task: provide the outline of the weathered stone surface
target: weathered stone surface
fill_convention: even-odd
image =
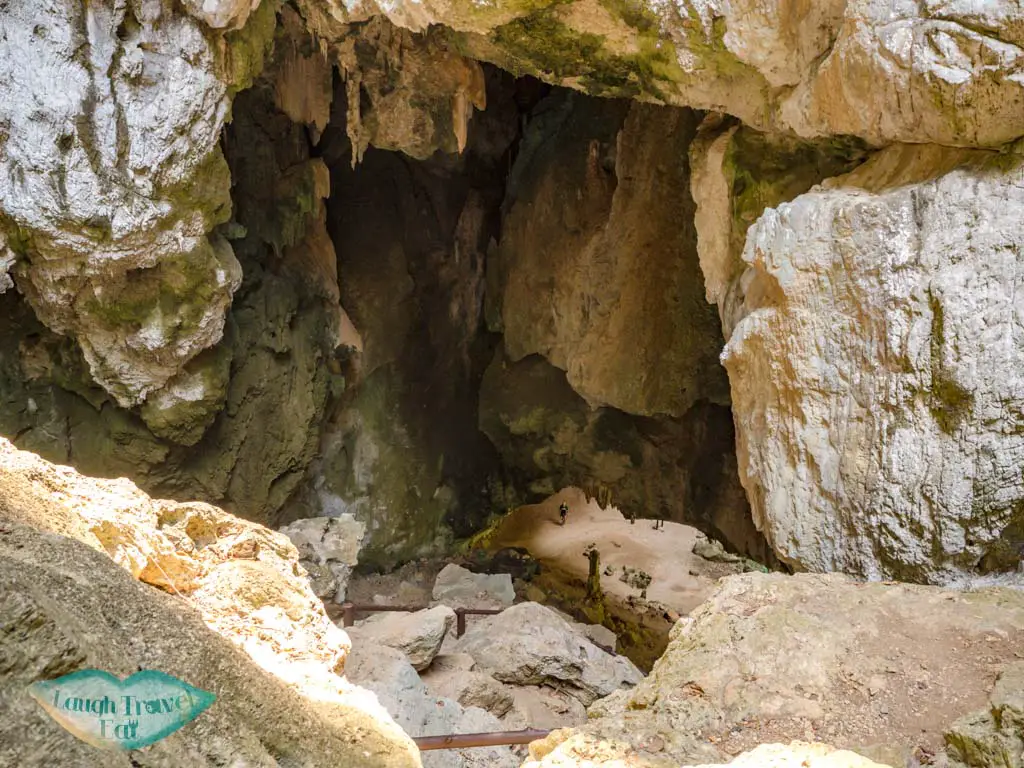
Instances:
[[[490,673],[496,680],[519,685],[534,685],[550,681],[569,691],[585,705],[622,688],[633,686],[642,679],[642,674],[624,657],[611,656],[574,631],[572,627],[554,612],[536,603],[521,603],[507,609],[500,614],[475,622],[455,645],[455,650],[472,656],[481,670]]]
[[[501,322],[506,350],[512,362],[537,353],[567,372],[569,384],[593,406],[612,406],[632,414],[682,416],[698,401],[727,402],[725,376],[717,361],[721,342],[718,322],[704,300],[693,219],[687,151],[696,129],[696,118],[691,112],[579,98],[563,90],[540,106],[526,133],[508,189],[497,266]]]
[[[748,229],[766,209],[791,200],[825,179],[849,171],[865,159],[866,152],[862,144],[847,137],[814,143],[798,140],[788,136],[760,132],[716,114],[705,119],[690,147],[691,192],[696,204],[695,224],[699,259],[708,301],[718,305],[724,336],[728,339],[739,320],[749,311],[744,302],[749,280],[743,280],[746,269],[742,256]]]
[[[418,736],[497,731],[501,729],[499,722],[493,715],[474,707],[464,709],[458,702],[432,695],[401,652],[388,647],[374,648],[359,646],[352,654],[347,670],[350,679],[373,692],[399,725],[411,735]],[[426,752],[423,756],[423,768],[516,768],[520,763],[507,747]]]
[[[386,612],[349,629],[349,634],[358,642],[368,648],[376,648],[382,645],[401,651],[417,671],[426,669],[439,651],[447,633],[454,625],[456,617],[454,611],[446,606],[438,606],[412,613]]]
[[[329,730],[331,722],[344,715],[352,728],[370,728],[384,734],[371,751],[383,755],[381,765],[416,765],[415,758],[394,728],[388,736],[387,721],[371,725],[380,712],[341,677],[350,643],[344,632],[333,625],[297,569],[298,553],[284,536],[204,504],[151,500],[128,481],[87,478],[66,467],[54,466],[0,438],[0,527],[3,594],[23,602],[6,605],[24,622],[23,611],[38,614],[43,624],[29,622],[28,628],[50,627],[33,641],[16,632],[7,658],[23,659],[24,664],[5,667],[6,673],[44,679],[94,665],[122,675],[142,668],[189,669],[190,683],[216,691],[222,699],[234,685],[235,700],[224,705],[239,718],[251,707],[268,714],[261,691],[295,710],[296,723],[280,723],[270,714],[245,718],[248,725],[269,716],[267,728],[285,727],[293,740],[312,700],[325,707],[315,720]],[[260,750],[258,738],[247,736],[234,748],[202,730],[203,736],[188,748],[214,765],[223,749]],[[115,567],[175,597],[161,600],[158,592],[141,589]],[[15,689],[18,709],[32,706],[23,687]],[[351,742],[350,733],[323,737]],[[237,688],[247,681],[254,686],[249,694]],[[321,750],[315,739],[301,749]],[[231,657],[231,644],[245,653]],[[183,637],[173,627],[189,626]],[[45,741],[55,737],[44,727]],[[19,738],[2,743],[17,746]]]
[[[225,228],[246,274],[229,311],[225,339],[214,349],[198,354],[170,384],[136,410],[123,410],[111,396],[95,384],[76,344],[41,327],[15,291],[0,295],[0,434],[14,437],[18,445],[96,476],[129,476],[151,494],[219,503],[246,518],[280,525],[278,511],[295,490],[315,453],[329,391],[344,387],[334,348],[350,346],[343,333],[345,318],[338,303],[337,258],[326,231],[323,197],[329,193],[327,170],[320,161],[312,161],[305,127],[292,122],[274,106],[276,65],[257,84],[233,101],[233,121],[225,133],[224,149],[234,173],[235,221]],[[279,51],[304,50],[309,41],[279,40]]]
[[[294,521],[280,530],[287,535],[299,552],[300,562],[310,577],[314,591],[319,597],[340,603],[344,601],[349,577],[353,567],[358,564],[358,554],[365,532],[365,525],[346,513],[338,517],[308,518]]]
[[[86,477],[69,468],[51,465],[33,454],[18,450],[0,437],[0,510],[4,518],[78,539],[107,555],[138,579],[189,600],[210,628],[242,647],[262,667],[301,690],[330,692],[341,689],[345,655],[351,646],[347,635],[333,624],[297,568],[298,553],[285,536],[234,517],[211,505],[152,500],[128,480],[103,480]]]
[[[562,488],[580,487],[591,497],[641,518],[657,518],[690,524],[722,539],[738,550],[765,563],[774,557],[764,538],[753,525],[738,476],[732,418],[728,407],[706,403],[693,407],[682,419],[634,417],[612,408],[593,409],[569,386],[564,373],[536,355],[512,364],[499,352],[485,374],[480,389],[480,429],[496,446],[504,464],[527,501],[541,501]]]
[[[487,607],[504,608],[512,605],[515,599],[515,593],[511,577],[507,574],[498,574],[474,573],[458,565],[449,563],[440,572],[436,578],[432,593],[433,600],[452,608],[467,607]]]
[[[848,750],[837,750],[825,744],[794,742],[788,745],[778,744],[765,744],[738,756],[727,764],[733,768],[890,768],[888,766],[877,763]],[[706,765],[694,768],[712,768]]]
[[[253,10],[259,6],[261,0],[181,0],[187,12],[214,28],[235,28],[243,26]]]
[[[337,247],[341,301],[362,338],[362,349],[342,362],[346,388],[328,413],[317,461],[311,466],[312,486],[290,506],[291,514],[304,517],[350,513],[368,526],[361,558],[363,565],[383,567],[448,550],[454,533],[468,536],[491,509],[486,478],[497,463],[493,449],[477,427],[476,393],[494,344],[482,332],[485,249],[497,230],[509,146],[519,129],[520,114],[511,77],[491,69],[487,79],[489,109],[469,123],[466,150],[459,158],[436,154],[424,162],[371,148],[354,170],[350,167],[351,147],[345,132],[344,100],[334,99],[335,115],[321,142],[322,155],[332,170],[327,228]]]
[[[1024,85],[1020,74],[1022,63],[1021,7],[1007,0],[978,3],[966,2],[865,0],[806,3],[795,0],[700,0],[687,4],[646,2],[636,5],[596,4],[587,0],[549,5],[510,0],[485,6],[447,0],[387,3],[370,1],[344,4],[337,0],[303,0],[307,10],[336,24],[382,14],[398,25],[418,30],[438,23],[453,28],[458,49],[511,71],[528,73],[598,95],[641,96],[679,105],[730,113],[755,127],[795,132],[804,137],[851,134],[879,144],[896,141],[995,146],[1024,134]]]
[[[965,716],[954,723],[946,735],[948,751],[956,766],[963,765],[980,768],[1019,768],[1024,765],[1024,664],[1019,662],[1004,669],[997,680],[986,708]]]
[[[704,764],[692,768],[713,768],[727,765],[733,768],[891,768],[889,766],[877,763],[848,750],[838,750],[821,743],[793,742],[787,745],[779,744],[764,744],[740,755],[727,763]],[[558,747],[558,738],[564,738],[564,733],[554,732],[547,743],[531,744],[531,760],[524,764],[523,768],[610,768],[628,765],[632,768],[641,768],[651,765],[643,760],[624,763],[617,758],[606,759],[598,750],[584,754],[568,749],[554,751],[551,747]]]
[[[127,408],[164,389],[189,361],[222,338],[225,312],[240,281],[240,269],[228,242],[210,230],[230,217],[229,173],[218,145],[234,89],[244,86],[261,66],[266,46],[272,36],[277,4],[268,0],[243,31],[211,35],[200,21],[160,3],[79,5],[51,0],[8,4],[3,11],[4,36],[0,45],[0,87],[6,95],[0,110],[0,216],[8,253],[16,254],[15,279],[42,321],[50,328],[78,340],[93,378]],[[33,77],[16,75],[30,65]]]
[[[894,145],[855,170],[765,212],[750,229],[743,257],[747,264],[745,310],[723,353],[732,387],[741,475],[758,525],[781,559],[800,569],[847,572],[868,577],[946,582],[994,572],[1021,583],[1020,564],[1024,555],[1024,490],[1020,478],[1023,345],[1015,335],[1022,232],[1016,211],[1024,201],[1020,155]]]
[[[0,590],[0,700],[0,764],[35,767],[52,764],[56,756],[65,765],[125,768],[133,766],[220,766],[229,764],[276,765],[283,757],[295,766],[320,766],[339,760],[348,764],[384,768],[413,768],[420,765],[416,748],[366,692],[345,684],[333,698],[309,699],[256,663],[243,650],[211,629],[185,601],[138,582],[94,546],[11,522],[10,515],[39,503],[0,478]],[[139,753],[102,752],[75,738],[52,720],[26,692],[29,684],[89,668],[105,670],[123,678],[143,668],[157,669],[217,695],[216,703],[192,723]]]
[[[477,707],[485,710],[498,717],[505,715],[513,707],[513,694],[511,690],[488,675],[471,669],[476,664],[467,654],[456,654],[452,656],[436,656],[430,666],[421,675],[421,679],[433,695],[453,700],[465,707]],[[457,662],[453,664],[449,660],[462,657],[469,659],[469,668],[465,668]]]
[[[803,739],[810,732],[823,741],[865,755],[886,754],[885,763],[904,766],[917,746],[941,752],[944,733],[958,718],[989,703],[993,678],[1020,663],[1015,654],[1024,638],[1024,592],[996,588],[962,593],[933,587],[858,582],[840,575],[784,575],[751,573],[722,579],[718,591],[702,606],[675,626],[668,649],[647,678],[631,691],[621,691],[590,706],[590,721],[552,754],[601,755],[608,765],[627,758],[649,768],[727,762],[732,754],[769,740]],[[545,765],[560,765],[553,757]]]

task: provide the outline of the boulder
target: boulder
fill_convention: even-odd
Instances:
[[[348,668],[349,679],[374,692],[380,702],[403,728],[412,736],[445,735],[452,733],[488,732],[502,730],[500,723],[493,715],[475,707],[463,708],[458,702],[432,694],[404,655],[395,649],[387,647],[357,646],[352,654]],[[423,768],[518,768],[519,761],[506,746],[489,748],[427,752],[423,754]]]
[[[915,753],[941,754],[948,732],[962,734],[959,744],[997,744],[1020,733],[1012,691],[1019,691],[1019,650],[1024,642],[1024,591],[1001,588],[964,592],[924,586],[859,582],[845,576],[748,573],[724,578],[708,601],[674,626],[667,651],[644,680],[632,690],[619,691],[589,707],[589,722],[560,747],[560,754],[601,754],[603,760],[633,760],[650,768],[728,762],[733,755],[766,741],[815,738],[894,765],[905,766]],[[982,725],[957,720],[985,708]],[[999,711],[1004,732],[993,728]],[[1001,762],[967,762],[981,768]],[[993,679],[1006,680],[993,691]]]
[[[455,645],[457,651],[471,655],[481,670],[487,672],[499,681],[519,685],[533,685],[548,683],[568,690],[585,705],[614,691],[637,684],[643,677],[633,664],[623,657],[612,656],[575,631],[572,626],[553,611],[535,603],[520,603],[498,614],[475,623]]]
[[[0,437],[0,517],[74,538],[105,554],[139,580],[187,600],[209,627],[245,650],[256,663],[297,688],[329,699],[343,689],[341,676],[350,643],[346,633],[334,625],[300,571],[297,550],[284,535],[243,520],[210,505],[151,499],[127,479],[109,480],[86,477],[70,468],[52,465],[31,453],[17,450],[6,440]]]
[[[508,730],[535,729],[546,730],[582,726],[587,720],[586,709],[579,699],[569,693],[546,686],[515,686],[510,689],[513,697],[512,706],[502,718],[503,727]]]
[[[794,741],[789,744],[764,744],[737,756],[728,763],[703,764],[691,768],[723,768],[727,765],[736,768],[891,768],[847,750],[839,750],[825,744]],[[530,759],[522,768],[603,768],[617,768],[623,764],[615,758],[608,759],[609,751],[601,749],[601,745],[591,744],[581,748],[579,744],[573,745],[572,739],[562,747],[567,737],[565,731],[555,731],[545,740],[530,745]],[[629,762],[630,765],[649,767],[654,764],[646,762]]]
[[[0,765],[32,767],[59,763],[87,768],[115,768],[175,766],[276,765],[285,759],[290,765],[312,767],[336,763],[381,768],[416,768],[420,763],[416,748],[369,694],[335,677],[332,696],[298,688],[274,673],[289,665],[283,657],[276,665],[269,656],[286,653],[285,648],[240,647],[245,624],[270,630],[253,606],[233,617],[234,632],[225,624],[216,625],[188,599],[141,582],[115,563],[102,549],[70,538],[81,533],[68,517],[62,536],[11,521],[23,503],[35,503],[0,478],[0,627],[0,712]],[[215,704],[187,726],[141,751],[124,753],[96,750],[62,728],[28,695],[27,686],[85,669],[101,669],[122,678],[146,668],[159,670],[216,695]],[[245,580],[250,594],[260,596],[267,609],[276,610],[281,592],[262,589],[268,582]],[[281,639],[293,643],[301,638],[286,619],[273,628]],[[317,666],[317,675],[333,677],[324,665]],[[63,501],[54,493],[50,502],[59,509]]]
[[[875,762],[848,750],[838,750],[828,745],[817,743],[793,742],[787,745],[779,744],[765,744],[738,756],[727,764],[733,768],[891,768]],[[693,768],[713,768],[712,766],[704,765]]]
[[[296,520],[280,529],[281,533],[287,535],[299,552],[300,564],[306,569],[315,593],[322,598],[340,603],[344,602],[348,581],[353,567],[358,564],[359,549],[367,526],[349,514],[343,514],[337,517],[321,517]]]
[[[421,678],[431,693],[439,697],[451,699],[466,707],[477,707],[485,710],[497,717],[503,717],[513,706],[513,694],[508,688],[488,675],[480,672],[472,671],[474,664],[472,658],[465,654],[455,654],[451,656],[436,656],[429,668],[421,674]]]
[[[1024,202],[1021,154],[896,145],[880,151],[856,169],[763,212],[746,236],[743,306],[722,356],[730,377],[740,471],[756,523],[778,555],[797,570],[846,572],[868,578],[962,584],[983,577],[1024,584],[1024,494],[1017,455],[1024,447],[1024,380],[1017,374],[1024,362],[1024,343],[1016,332],[1015,295],[1024,267],[1014,255],[1024,244],[1024,231],[1015,212]]]
[[[455,564],[448,564],[439,572],[434,585],[432,595],[435,601],[454,608],[464,607],[471,608],[505,608],[512,605],[515,599],[515,594],[511,577],[507,574],[477,574]]]
[[[1007,666],[1000,674],[986,706],[957,720],[946,734],[948,751],[956,766],[969,766],[973,768],[1021,768],[1024,764],[1024,661]]]
[[[446,635],[456,621],[455,612],[446,606],[435,607],[413,613],[385,612],[348,630],[354,641],[366,647],[386,646],[401,651],[416,670],[425,670],[440,650]]]

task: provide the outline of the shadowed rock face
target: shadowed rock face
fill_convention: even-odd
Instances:
[[[480,426],[497,447],[517,486],[533,500],[574,484],[629,513],[695,524],[756,558],[771,558],[764,541],[750,523],[736,471],[725,375],[717,359],[721,345],[718,317],[707,303],[697,253],[687,153],[696,128],[696,115],[687,111],[596,101],[562,91],[538,105],[509,182],[497,259],[489,262],[488,322],[503,333],[504,350],[491,362],[481,388]]]

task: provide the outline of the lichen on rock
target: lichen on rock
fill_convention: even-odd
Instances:
[[[1017,456],[1021,393],[1015,367],[1022,350],[1013,333],[1020,230],[1015,212],[1021,193],[1019,155],[896,145],[877,154],[859,168],[764,213],[749,231],[743,257],[763,287],[736,328],[722,353],[732,386],[741,472],[756,522],[782,559],[801,569],[842,571],[870,577],[944,582],[962,580],[981,570],[999,570],[1013,580],[1022,554],[1017,543],[1017,558],[985,558],[1019,527],[1022,494]]]

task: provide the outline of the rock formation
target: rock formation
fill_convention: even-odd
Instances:
[[[86,747],[45,715],[25,690],[33,681],[56,678],[83,668],[99,668],[120,676],[153,667],[217,694],[218,704],[193,724],[151,747],[136,765],[190,764],[215,765],[241,758],[260,761],[285,757],[301,765],[318,765],[330,756],[347,755],[361,764],[398,767],[419,765],[412,745],[369,695],[341,678],[350,644],[344,632],[331,623],[298,567],[297,552],[283,536],[205,505],[151,500],[128,481],[95,480],[49,464],[0,440],[0,612],[6,632],[0,640],[5,713],[0,729],[0,756],[5,764],[32,765],[59,753],[64,761],[85,765],[111,765],[109,756]]]
[[[1016,715],[1020,692],[1019,660],[1016,655],[1024,636],[1024,595],[1019,590],[992,588],[971,593],[908,585],[864,584],[839,575],[784,575],[751,573],[723,579],[715,595],[675,627],[668,650],[637,688],[611,695],[590,707],[588,724],[577,732],[561,732],[538,766],[571,766],[584,757],[612,767],[627,758],[646,768],[728,762],[732,756],[766,741],[818,740],[894,766],[904,766],[914,754],[941,755],[948,740],[952,760],[970,754],[964,764],[984,768],[1000,765],[998,748],[1011,749],[1024,730]]]
[[[1015,288],[1019,266],[1021,172],[1017,155],[899,145],[879,152],[860,167],[763,213],[749,230],[743,254],[742,309],[732,309],[735,327],[723,354],[732,387],[740,469],[757,524],[782,559],[804,570],[848,572],[871,578],[948,582],[970,573],[1016,572],[1024,549],[1016,434],[1022,399],[1015,370],[1023,349],[1015,338]],[[728,259],[724,248],[714,258]]]
[[[300,519],[347,515],[366,526],[363,563],[377,568],[444,551],[499,512],[573,484],[631,514],[692,522],[734,551],[789,568],[948,583],[987,578],[1012,581],[1022,557],[1014,319],[1019,139],[1024,135],[1021,11],[1016,3],[704,0],[685,3],[343,3],[333,0],[97,3],[85,8],[16,1],[2,9],[0,147],[0,431],[24,447],[98,475],[127,475],[155,494],[212,502],[275,527]]]

